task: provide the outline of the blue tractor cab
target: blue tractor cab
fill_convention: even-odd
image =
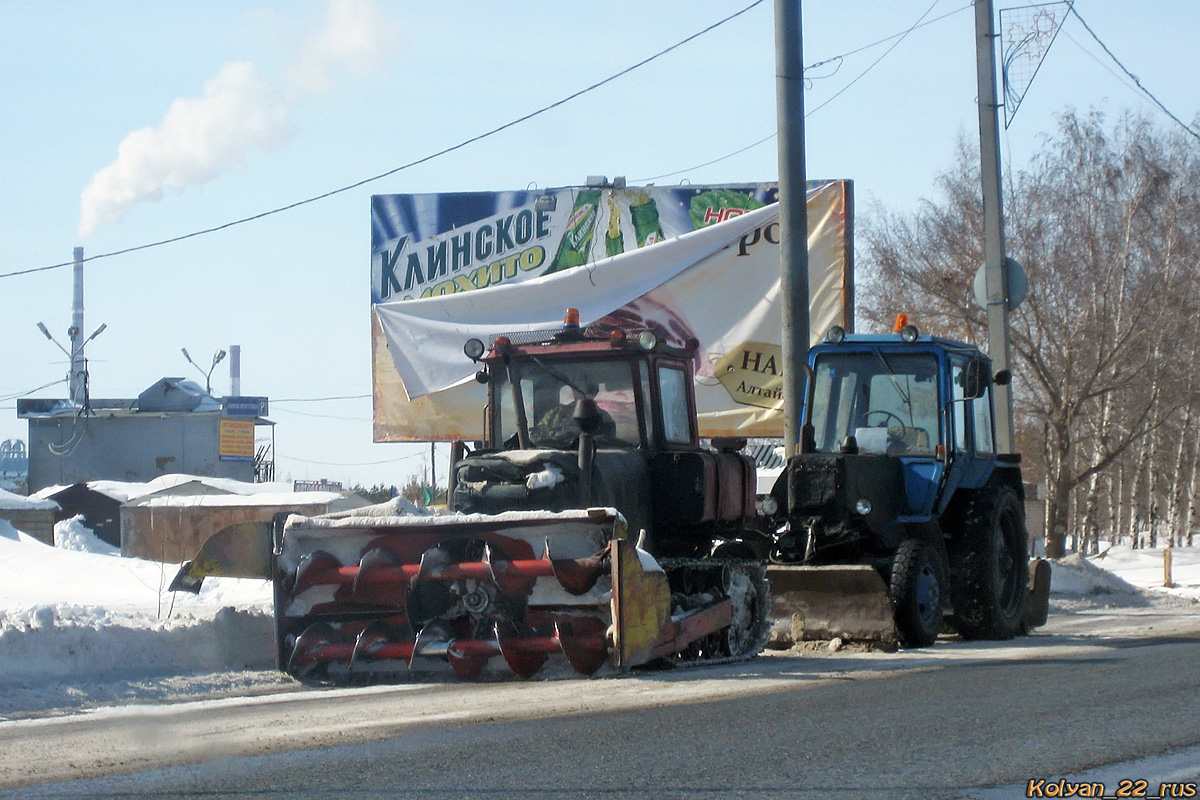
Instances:
[[[956,631],[971,638],[1010,638],[1038,622],[1029,613],[1029,560],[1019,456],[996,453],[992,386],[1009,380],[1007,371],[993,377],[990,360],[971,344],[922,334],[912,325],[895,334],[851,335],[837,328],[809,351],[799,453],[791,457],[765,505],[776,527],[771,561],[784,567],[769,570],[773,597],[784,597],[781,614],[802,607],[813,620],[818,595],[837,596],[839,604],[856,594],[882,595],[865,599],[856,612],[892,624],[901,645],[930,645],[942,629],[946,610]]]

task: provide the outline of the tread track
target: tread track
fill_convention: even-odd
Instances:
[[[692,590],[688,594],[709,593],[723,600],[730,595],[721,586],[721,576],[725,567],[731,567],[741,572],[749,579],[754,592],[753,600],[748,604],[735,605],[735,616],[741,610],[747,610],[752,619],[746,629],[750,632],[746,640],[750,644],[738,653],[714,654],[713,651],[728,650],[724,645],[713,646],[708,640],[726,635],[723,630],[702,639],[684,651],[656,662],[656,666],[685,667],[697,667],[733,663],[750,660],[762,652],[765,647],[770,624],[770,602],[765,565],[759,561],[747,559],[681,558],[665,558],[659,560],[671,583],[673,611],[687,599],[675,590],[678,585],[687,586]]]

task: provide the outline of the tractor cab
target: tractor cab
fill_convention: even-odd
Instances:
[[[939,515],[956,488],[977,488],[987,481],[995,460],[991,362],[974,346],[945,338],[921,335],[914,326],[906,326],[901,332],[888,335],[848,335],[837,328],[808,355],[813,382],[803,411],[813,430],[806,452],[889,457],[899,463],[904,477],[906,512],[911,515]]]
[[[996,468],[990,361],[974,346],[946,338],[923,335],[912,325],[902,325],[896,334],[850,335],[837,326],[808,355],[809,382],[803,406],[801,451],[773,493],[777,506],[790,509],[790,516],[822,517],[826,534],[821,548],[829,558],[844,558],[846,550],[861,551],[869,542],[884,552],[894,547],[909,526],[929,524],[943,515],[956,492],[984,487]],[[821,560],[810,537],[791,546],[785,560]]]
[[[717,544],[744,538],[755,510],[755,467],[751,458],[737,452],[745,442],[717,440],[711,449],[699,443],[692,370],[698,342],[670,343],[661,331],[594,324],[580,328],[576,311],[569,310],[562,329],[498,336],[488,346],[478,339],[468,340],[463,352],[483,367],[476,377],[489,388],[484,437],[476,451],[457,455],[452,470],[451,505],[456,512],[493,514],[511,511],[549,511],[605,505],[619,509],[634,535],[644,531],[651,553],[676,556],[708,555]]]

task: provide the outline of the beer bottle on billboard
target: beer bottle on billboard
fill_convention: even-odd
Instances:
[[[606,256],[613,256],[624,252],[624,245],[623,234],[621,229],[620,208],[614,193],[609,193],[608,200],[609,219],[605,239]]]
[[[659,218],[656,202],[651,196],[650,188],[646,188],[637,198],[630,208],[630,212],[634,227],[638,247],[662,241],[664,237]]]
[[[543,275],[578,266],[587,263],[589,248],[593,237],[601,192],[597,189],[585,189],[578,193],[556,254],[550,266]]]

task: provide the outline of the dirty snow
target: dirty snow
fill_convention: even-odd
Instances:
[[[296,685],[274,671],[271,587],[267,581],[223,578],[206,580],[199,595],[166,591],[178,565],[122,558],[77,519],[55,525],[55,547],[46,546],[0,519],[0,719],[63,712],[102,705],[275,691]],[[1067,557],[1054,565],[1052,625],[1092,625],[1149,612],[1194,618],[1200,610],[1200,548],[1179,548],[1172,553],[1175,588],[1163,588],[1163,551],[1113,546],[1100,558]]]

